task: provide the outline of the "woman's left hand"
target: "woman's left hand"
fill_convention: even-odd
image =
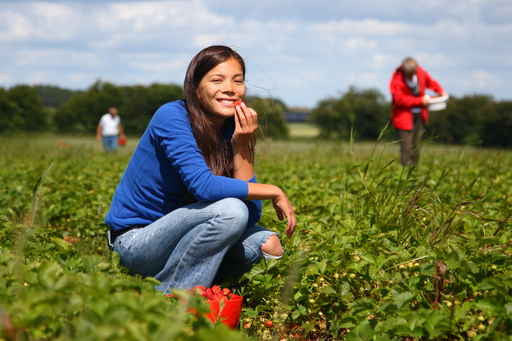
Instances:
[[[247,107],[245,103],[241,101],[241,103],[235,106],[235,130],[232,137],[232,143],[241,146],[249,143],[251,138],[258,128],[258,121],[257,112],[251,108]]]

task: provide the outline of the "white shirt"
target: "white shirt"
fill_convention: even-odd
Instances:
[[[109,113],[105,113],[101,118],[99,123],[101,130],[102,136],[114,136],[119,135],[119,131],[120,119],[119,114],[114,117]]]

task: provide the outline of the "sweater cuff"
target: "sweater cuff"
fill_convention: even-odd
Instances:
[[[223,197],[233,197],[241,199],[243,199],[247,198],[249,190],[248,189],[248,182],[243,180],[230,178],[230,185],[225,188]]]

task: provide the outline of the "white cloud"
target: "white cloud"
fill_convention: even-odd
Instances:
[[[438,53],[420,52],[415,56],[419,63],[430,68],[438,69],[445,68],[456,67],[457,61],[440,52]]]
[[[6,42],[13,41],[20,39],[24,39],[30,36],[32,31],[30,25],[28,18],[16,12],[7,10],[7,11],[0,12],[0,20],[5,28],[0,33],[0,41]]]
[[[7,73],[0,72],[0,83],[11,83],[12,81],[9,74]]]
[[[378,73],[374,72],[357,72],[355,73],[350,73],[347,78],[348,83],[357,87],[362,88],[375,88],[378,83],[380,79]]]
[[[68,17],[66,18],[72,17],[75,15],[71,7],[67,6],[68,5],[57,4],[49,2],[35,2],[32,6],[33,12],[38,17],[48,21],[60,20],[61,18]]]
[[[498,97],[511,97],[504,86],[512,75],[512,25],[505,14],[512,12],[509,0],[453,0],[448,4],[442,0],[432,0],[417,7],[406,0],[372,1],[370,6],[358,0],[335,2],[328,0],[286,0],[280,1],[264,0],[250,4],[234,0],[92,1],[78,0],[74,1],[28,1],[4,3],[0,15],[0,85],[38,81],[65,86],[85,88],[98,78],[119,83],[163,81],[181,83],[188,63],[194,54],[209,44],[224,44],[234,47],[246,59],[250,91],[282,98],[291,105],[313,105],[322,98],[345,90],[352,84],[367,87],[376,87],[386,94],[390,74],[406,55],[413,55],[454,94],[472,93],[476,91],[492,92]]]
[[[29,66],[36,67],[45,67],[52,68],[60,66],[82,68],[86,67],[91,68],[98,67],[102,64],[101,56],[87,51],[76,51],[64,49],[23,49],[17,51],[14,56],[17,67],[25,67]]]
[[[466,87],[475,89],[475,91],[482,91],[486,93],[491,89],[498,87],[502,85],[502,81],[495,76],[491,73],[484,70],[476,70],[469,73],[469,78],[466,82]]]
[[[200,1],[189,1],[179,0],[177,1],[153,1],[139,2],[117,3],[112,4],[106,7],[105,11],[97,13],[94,17],[100,28],[107,31],[113,31],[121,33],[121,28],[129,35],[133,33],[154,33],[161,34],[163,30],[171,29],[188,30],[194,26],[200,29],[209,26],[219,26],[228,24],[230,19],[211,13],[204,7]]]
[[[44,71],[34,71],[33,73],[32,71],[28,79],[28,82],[33,83],[45,83],[45,82],[49,77],[50,76],[48,72]]]
[[[160,54],[154,53],[141,53],[139,54],[134,54],[124,55],[123,58],[130,67],[136,70],[147,72],[161,73],[178,72],[184,72],[188,65],[189,60],[183,56],[179,57],[173,56],[173,58],[166,58]]]
[[[376,41],[374,40],[367,39],[363,38],[349,38],[351,39],[347,39],[344,43],[345,48],[352,49],[375,49],[378,45]]]
[[[80,14],[67,5],[55,4],[44,2],[37,2],[29,4],[23,4],[16,8],[8,8],[0,14],[0,21],[2,21],[7,29],[0,34],[1,40],[10,41],[36,40],[59,41],[72,38],[75,32],[76,25],[80,22],[79,18]]]
[[[89,73],[77,72],[73,73],[70,73],[65,76],[67,80],[68,81],[75,87],[83,87],[83,84],[90,84],[94,81],[95,81],[97,77]]]
[[[226,41],[226,36],[222,34],[199,34],[194,37],[194,42],[195,46],[200,47],[207,46],[215,44],[217,44],[222,41]]]
[[[408,24],[397,22],[388,22],[372,19],[365,19],[363,20],[346,20],[332,21],[324,23],[313,24],[313,30],[317,31],[320,34],[326,34],[333,35],[331,34],[354,35],[369,35],[376,36],[397,35],[411,30],[412,26]]]
[[[400,56],[393,55],[387,54],[382,54],[378,53],[371,56],[371,65],[373,68],[380,69],[386,68],[389,69],[393,64],[393,66],[399,64],[400,58]]]

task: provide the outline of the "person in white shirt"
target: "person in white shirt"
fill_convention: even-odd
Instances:
[[[118,146],[118,140],[120,136],[124,138],[124,131],[118,113],[118,109],[115,107],[110,107],[107,113],[102,116],[99,122],[97,127],[96,138],[99,142],[101,140],[103,144],[104,150],[108,152],[115,151]]]

